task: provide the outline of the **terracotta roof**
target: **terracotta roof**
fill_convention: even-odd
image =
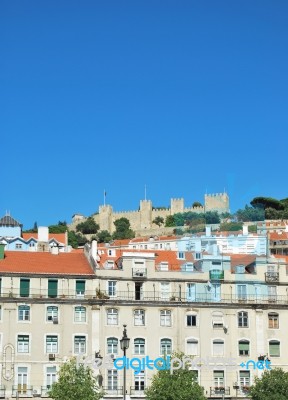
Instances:
[[[270,232],[269,235],[269,239],[272,240],[276,240],[274,241],[281,240],[287,240],[288,238],[288,232],[283,231],[279,233],[275,232]]]
[[[58,242],[66,244],[66,234],[64,233],[49,233],[49,237],[48,235],[49,241],[53,239],[54,239]],[[27,241],[28,240],[32,238],[39,240],[38,239],[38,234],[37,232],[35,233],[23,233],[22,235],[23,239]]]
[[[5,251],[5,258],[0,260],[0,273],[12,273],[35,274],[68,275],[90,275],[94,273],[84,254],[78,253],[59,253],[58,255],[54,255],[48,252],[27,252]]]
[[[251,264],[255,262],[256,260],[256,255],[246,254],[224,254],[226,255],[224,256],[229,255],[231,259],[231,267],[242,265],[246,266]]]

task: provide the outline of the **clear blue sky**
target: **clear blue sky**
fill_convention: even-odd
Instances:
[[[78,1],[1,0],[0,5],[0,79],[1,181],[0,214],[4,216],[6,209],[28,229],[37,221],[38,225],[48,225],[63,220],[70,222],[74,213],[93,214],[103,202],[103,190],[107,191],[106,201],[116,210],[136,210],[144,196],[144,186],[147,185],[147,197],[156,206],[168,206],[170,197],[184,197],[187,207],[195,201],[203,202],[205,193],[228,191],[232,211],[242,208],[255,196],[288,197],[287,178],[288,88],[288,4],[287,0],[165,1],[84,0]]]

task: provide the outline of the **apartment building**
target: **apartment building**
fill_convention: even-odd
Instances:
[[[100,247],[94,242],[86,246],[83,252],[59,253],[56,247],[46,252],[4,251],[4,244],[0,245],[1,310],[0,327],[1,375],[0,398],[45,398],[51,385],[57,378],[57,370],[67,357],[77,356],[92,360],[97,356],[118,358],[123,356],[120,345],[124,324],[131,342],[126,354],[128,358],[150,358],[167,357],[175,351],[182,351],[194,361],[191,366],[208,399],[246,399],[254,376],[260,376],[262,370],[257,367],[257,361],[269,359],[272,367],[279,366],[286,369],[288,350],[286,344],[286,329],[288,294],[287,259],[251,254],[222,254],[218,252],[177,250],[158,250]],[[111,400],[123,397],[123,371],[110,364],[94,370],[106,393],[104,399]],[[127,399],[139,400],[145,398],[144,391],[156,371],[145,368],[136,372],[131,368],[127,368]]]

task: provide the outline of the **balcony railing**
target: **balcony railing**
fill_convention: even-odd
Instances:
[[[129,291],[116,291],[114,296],[110,296],[108,291],[98,291],[85,291],[84,297],[81,297],[81,304],[83,301],[83,304],[99,300],[104,301],[121,301],[168,302],[175,301],[191,303],[197,303],[201,302],[208,303],[251,303],[266,304],[273,303],[287,305],[288,303],[288,295],[276,295],[272,294],[260,295],[241,295],[241,296],[225,294],[215,294],[213,290],[207,290],[204,292],[191,294],[189,291],[178,291],[166,293],[159,291],[144,291],[139,294],[133,290]],[[29,301],[29,299],[38,299],[45,302],[50,301],[54,303],[56,300],[63,301],[79,301],[79,298],[74,291],[66,291],[58,293],[56,297],[50,298],[47,293],[43,289],[43,292],[39,290],[31,290],[28,297],[25,297],[25,302]],[[12,293],[5,291],[2,287],[2,293],[0,294],[0,298],[3,302],[6,299],[17,301],[23,298],[15,291]]]
[[[275,282],[279,282],[279,272],[266,272],[265,275],[265,281],[271,283]]]
[[[230,387],[218,386],[220,387],[210,387],[210,396],[218,396],[223,398],[223,394],[225,397],[226,395],[229,396],[230,394]]]
[[[12,397],[32,397],[33,395],[33,387],[25,384],[22,385],[20,384],[18,385],[13,385],[12,388]]]
[[[132,277],[137,278],[146,278],[147,276],[147,269],[145,268],[141,268],[141,267],[139,268],[132,268]]]
[[[138,395],[143,396],[145,395],[144,390],[145,392],[146,387],[136,388],[135,386],[131,386],[130,389],[130,395],[133,396]]]
[[[5,398],[6,387],[4,385],[0,385],[0,398]]]
[[[118,388],[112,388],[108,386],[106,386],[102,387],[102,388],[105,393],[105,395],[108,395],[123,396],[123,387],[121,386],[116,387]]]

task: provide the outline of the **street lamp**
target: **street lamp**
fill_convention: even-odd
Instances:
[[[126,326],[128,325],[123,325],[124,328],[123,333],[122,339],[120,340],[120,344],[122,351],[123,349],[124,361],[123,380],[123,400],[126,400],[126,351],[129,347],[130,338],[128,338],[127,333]]]

